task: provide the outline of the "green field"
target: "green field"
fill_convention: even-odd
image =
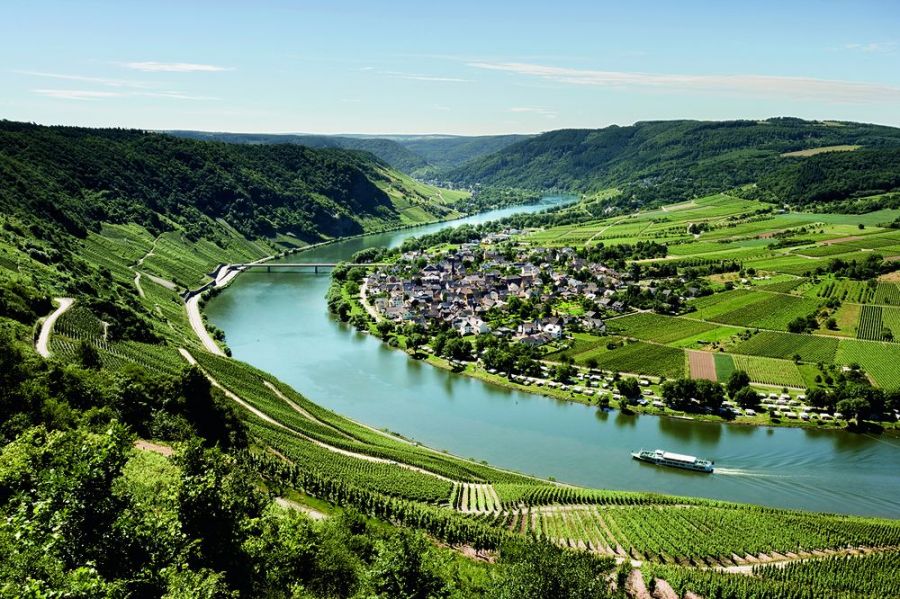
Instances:
[[[685,353],[681,349],[638,341],[622,344],[614,349],[606,348],[610,338],[604,339],[596,338],[592,344],[583,337],[581,343],[572,349],[556,354],[548,355],[549,360],[564,355],[571,356],[578,365],[586,365],[589,360],[596,360],[598,367],[606,370],[655,376],[665,376],[671,378],[685,375]]]
[[[747,340],[732,347],[730,351],[741,354],[762,356],[785,359],[793,359],[798,355],[802,361],[833,363],[838,350],[838,340],[820,336],[761,331]]]
[[[607,321],[608,331],[621,335],[665,344],[678,341],[688,337],[694,337],[717,328],[715,325],[697,321],[663,316],[651,313],[640,313]]]
[[[780,386],[788,386],[800,388],[805,387],[805,382],[797,365],[790,361],[758,356],[734,355],[733,361],[735,369],[747,372],[752,382]]]

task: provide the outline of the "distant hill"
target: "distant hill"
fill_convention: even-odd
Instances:
[[[424,136],[398,136],[389,138],[425,159],[435,170],[433,174],[440,175],[450,169],[461,166],[467,162],[499,151],[508,146],[531,137],[526,135],[466,136],[455,136],[428,135]]]
[[[176,130],[165,132],[174,136],[204,141],[216,141],[237,144],[296,144],[318,149],[326,148],[349,149],[369,152],[394,168],[406,173],[412,173],[428,168],[429,164],[424,158],[411,151],[399,143],[391,139],[297,134],[251,134],[219,132],[209,132]]]
[[[357,150],[370,152],[397,170],[418,177],[441,177],[447,170],[460,166],[468,161],[479,158],[500,150],[511,144],[530,137],[523,135],[473,136],[423,135],[354,135],[268,134],[188,131],[183,129],[165,132],[178,137],[207,141],[245,144],[298,144],[313,148],[336,148]]]
[[[875,125],[839,122],[813,122],[790,118],[776,118],[763,121],[663,121],[641,122],[625,127],[613,126],[601,129],[578,129],[553,131],[515,143],[487,156],[475,159],[447,173],[447,178],[458,183],[588,191],[614,186],[622,188],[626,196],[645,201],[680,200],[754,182],[798,160],[826,161],[837,160],[834,154],[809,152],[810,156],[785,157],[781,154],[831,146],[861,146],[860,150],[843,152],[840,160],[856,161],[859,167],[866,168],[866,162],[855,157],[900,146],[900,129]]]
[[[299,145],[209,143],[138,130],[49,127],[0,120],[0,207],[5,213],[20,215],[31,223],[37,216],[79,236],[103,222],[120,223],[134,222],[153,230],[167,229],[175,222],[195,238],[201,238],[209,219],[223,219],[247,238],[289,236],[308,241],[459,215],[437,189],[413,181],[369,153],[327,148],[315,149]]]

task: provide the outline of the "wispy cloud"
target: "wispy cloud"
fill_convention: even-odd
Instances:
[[[897,41],[882,41],[884,42],[854,43],[845,44],[844,48],[850,50],[858,51],[868,53],[892,53],[896,51],[900,45]]]
[[[91,83],[112,87],[134,88],[145,89],[154,87],[155,83],[142,81],[86,76],[38,71],[22,70],[13,70],[12,72],[23,75],[61,80]]]
[[[207,100],[218,100],[218,98],[206,96],[196,96],[177,91],[113,91],[91,90],[53,89],[31,89],[32,93],[56,99],[81,101],[98,100],[117,98],[127,98],[144,97],[194,101]]]
[[[760,96],[785,96],[795,99],[816,99],[842,103],[868,103],[900,100],[900,88],[884,84],[800,77],[788,77],[764,75],[694,75],[607,71],[567,68],[515,62],[471,62],[467,65],[475,68],[506,72],[574,85],[626,88],[637,87],[691,91],[749,94]]]
[[[217,72],[233,70],[232,68],[214,65],[176,62],[174,63],[169,63],[150,61],[145,61],[141,62],[133,62],[117,63],[126,68],[146,72],[175,72],[179,73],[200,72]]]
[[[519,113],[532,113],[552,119],[557,117],[558,113],[555,111],[539,107],[511,107],[508,112]]]
[[[385,70],[377,69],[371,66],[367,66],[359,69],[362,71],[370,72],[394,78],[421,81],[439,82],[462,83],[467,83],[472,80],[463,78],[434,75],[429,74],[411,73],[399,71]]]
[[[57,99],[85,101],[118,97],[124,97],[126,94],[119,92],[88,90],[46,89],[33,89],[32,92],[40,95]]]

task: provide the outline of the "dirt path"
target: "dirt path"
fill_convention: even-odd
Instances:
[[[285,509],[297,511],[303,513],[314,520],[325,520],[328,516],[324,513],[313,508],[299,503],[283,497],[277,497],[275,500],[275,504]]]
[[[453,483],[459,482],[452,479],[416,466],[399,462],[385,458],[378,457],[339,448],[320,441],[293,429],[268,415],[250,404],[225,387],[208,373],[204,371],[206,377],[213,386],[220,389],[228,399],[233,401],[260,419],[267,423],[282,429],[317,446],[341,455],[371,462],[393,465]],[[179,352],[189,364],[200,367],[195,358],[185,348],[179,348]]]
[[[174,291],[178,289],[178,285],[172,281],[147,273],[142,273],[145,277],[157,284],[170,290]]]
[[[37,353],[46,359],[51,355],[48,346],[51,333],[56,320],[72,306],[76,301],[72,298],[54,298],[58,305],[57,309],[47,317],[43,321],[39,335],[35,346]]]
[[[137,439],[134,443],[134,447],[139,450],[153,452],[166,457],[173,455],[174,451],[171,446],[154,443],[143,439]]]
[[[896,550],[897,546],[889,546],[885,547],[860,547],[849,549],[819,549],[810,554],[781,556],[775,559],[757,561],[751,564],[712,567],[712,569],[720,572],[735,573],[750,575],[755,565],[762,565],[778,567],[783,567],[790,563],[820,560],[835,556],[858,556]]]
[[[369,304],[367,296],[367,287],[366,283],[362,283],[360,287],[359,297],[361,305],[372,318],[377,322],[383,319],[382,318],[381,315],[376,311],[374,307]]]
[[[287,397],[270,382],[264,380],[263,384],[268,388],[280,399],[289,405],[294,411],[311,421],[328,428],[341,435],[349,439],[353,439],[353,437],[326,422],[320,420],[301,406]]]
[[[601,235],[609,229],[626,220],[630,217],[625,217],[620,219],[619,219],[610,224],[603,228],[598,231],[584,242],[585,246],[595,239],[597,237]]]
[[[139,271],[137,271],[133,282],[138,293],[139,297],[144,298],[146,297],[143,289],[140,284],[141,274]]]

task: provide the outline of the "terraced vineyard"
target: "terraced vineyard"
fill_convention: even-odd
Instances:
[[[900,368],[898,368],[898,350],[896,344],[866,341],[842,340],[837,354],[836,361],[843,364],[858,363],[870,375],[878,385],[887,388],[900,388]]]
[[[900,551],[889,551],[868,553],[852,551],[847,554],[782,564],[752,566],[752,575],[727,573],[668,565],[648,564],[642,569],[645,581],[662,580],[669,584],[680,597],[690,592],[703,597],[716,597],[720,599],[817,599],[826,597],[838,599],[895,599],[900,596],[895,576],[900,569]]]
[[[792,359],[797,355],[803,361],[832,363],[837,353],[839,343],[837,339],[811,335],[796,334],[767,331],[760,331],[749,339],[734,346],[731,351],[735,353],[785,359]]]
[[[883,337],[882,308],[879,306],[873,306],[867,305],[862,307],[858,327],[857,338],[880,341]]]
[[[608,321],[607,326],[609,331],[626,336],[648,341],[652,341],[665,344],[701,334],[716,328],[716,326],[699,321],[662,316],[651,313],[639,313]]]
[[[685,370],[685,354],[683,350],[676,348],[637,341],[625,344],[614,349],[598,346],[573,356],[577,364],[584,365],[591,359],[596,360],[598,367],[606,370],[655,376],[677,377],[683,375]]]
[[[498,512],[502,510],[503,505],[497,493],[492,485],[486,484],[477,484],[464,483],[454,486],[450,504],[456,509],[464,513]]]
[[[796,364],[790,361],[756,356],[732,355],[735,369],[742,370],[748,373],[751,381],[758,383],[779,386],[783,385],[798,388],[805,387],[805,382]]]
[[[893,306],[900,306],[900,288],[897,284],[882,282],[877,286],[874,298],[874,303]]]
[[[843,549],[849,547],[895,547],[900,541],[900,525],[890,520],[848,519],[819,515],[813,521],[808,514],[774,511],[748,507],[691,505],[673,506],[647,505],[643,506],[598,506],[542,508],[531,512],[541,534],[560,544],[576,547],[583,545],[602,553],[626,555],[636,559],[695,565],[711,565],[743,563],[752,558],[765,559],[774,552],[781,554]]]
[[[334,453],[346,452],[417,468],[452,481],[471,483],[502,482],[535,483],[534,479],[489,467],[424,448],[345,419],[314,404],[265,373],[244,365],[238,365],[232,360],[197,351],[193,355],[202,368],[226,388],[253,407],[282,423],[286,432],[292,433],[297,443],[317,443],[332,449]],[[449,497],[449,489],[445,496]]]
[[[875,289],[867,283],[862,281],[844,280],[831,280],[823,281],[823,282],[808,291],[806,295],[822,298],[833,298],[843,301],[858,303],[863,303],[872,302],[875,297]]]

